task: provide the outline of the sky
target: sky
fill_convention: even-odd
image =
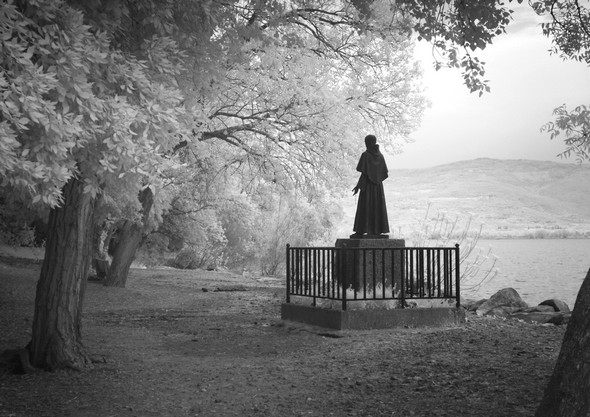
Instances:
[[[490,80],[491,92],[480,97],[477,93],[471,94],[463,83],[460,71],[455,69],[433,70],[431,46],[423,42],[417,43],[415,55],[422,63],[424,70],[423,82],[426,96],[431,101],[431,107],[425,111],[420,128],[411,135],[412,143],[405,144],[402,153],[386,156],[390,169],[401,168],[422,168],[464,160],[479,158],[546,160],[560,162],[576,162],[556,157],[564,148],[563,142],[557,139],[551,140],[548,134],[540,131],[541,126],[552,120],[553,109],[565,103],[572,108],[581,104],[590,104],[590,68],[582,63],[566,61],[548,52],[551,46],[549,39],[543,36],[539,24],[541,20],[526,3],[511,6],[515,11],[514,20],[507,28],[507,33],[497,37],[494,43],[477,55],[486,63],[486,79]]]

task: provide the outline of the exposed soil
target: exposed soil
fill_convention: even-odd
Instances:
[[[86,292],[83,333],[86,349],[94,364],[83,371],[0,376],[0,417],[81,416],[451,416],[531,416],[539,403],[558,354],[565,328],[471,316],[462,327],[348,331],[335,331],[280,321],[280,305],[283,299],[282,281],[214,272],[164,269],[142,270],[131,271],[127,288],[108,288],[90,281]],[[38,263],[0,258],[0,351],[25,346],[30,337],[35,287],[40,267]]]

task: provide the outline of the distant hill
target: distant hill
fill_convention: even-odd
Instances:
[[[471,218],[472,230],[479,229],[481,224],[483,237],[590,237],[590,166],[571,163],[561,163],[525,160],[499,160],[483,158],[422,169],[408,170],[390,170],[389,177],[384,183],[392,235],[407,238],[422,227],[427,212],[431,224],[436,223],[435,219],[443,215],[464,225]],[[344,219],[340,231],[341,235],[351,234],[356,206],[356,197],[350,197],[343,200]],[[461,232],[464,226],[455,228]]]

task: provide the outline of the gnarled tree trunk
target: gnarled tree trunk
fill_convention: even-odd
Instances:
[[[104,281],[104,286],[110,286],[125,287],[128,274],[131,264],[133,261],[142,239],[141,225],[129,220],[125,220],[117,227],[117,243],[112,254],[112,260]]]
[[[94,199],[90,194],[83,193],[83,182],[72,178],[63,189],[64,201],[62,207],[52,209],[49,216],[48,235],[40,277],[37,285],[35,307],[31,342],[28,347],[31,364],[39,369],[54,370],[68,368],[79,369],[86,364],[87,358],[84,353],[81,341],[81,319],[83,299],[90,265],[93,227]]]
[[[96,273],[96,278],[101,281],[106,278],[110,264],[110,257],[108,251],[108,246],[115,228],[110,221],[105,220],[99,224],[95,223],[93,241],[93,254],[92,265]]]
[[[545,391],[543,399],[534,417],[586,417],[590,409],[590,270],[589,270],[578,294],[572,315],[565,333],[560,352],[553,374]]]
[[[123,221],[118,227],[118,231],[117,242],[112,254],[112,260],[104,282],[104,286],[110,286],[125,287],[130,267],[136,255],[138,249],[146,233],[149,215],[153,204],[153,195],[150,188],[146,188],[139,194],[139,199],[142,204],[142,223],[127,220]]]

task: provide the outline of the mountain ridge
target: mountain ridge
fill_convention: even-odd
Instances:
[[[460,223],[471,222],[473,229],[479,230],[481,224],[482,237],[495,238],[520,237],[528,238],[539,237],[590,237],[590,166],[582,164],[527,160],[523,159],[507,160],[480,158],[419,169],[390,169],[388,178],[384,184],[392,237],[405,237],[424,227],[425,219],[431,224],[442,218],[455,219]],[[356,198],[345,198],[342,204],[344,215],[342,231],[351,229],[356,208]]]

